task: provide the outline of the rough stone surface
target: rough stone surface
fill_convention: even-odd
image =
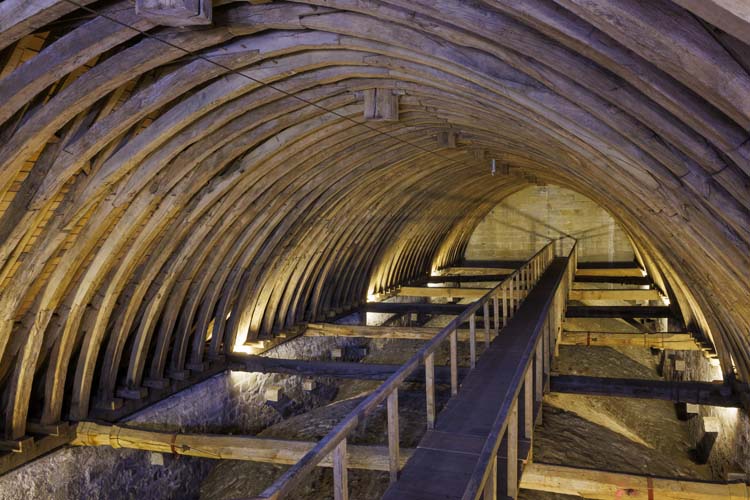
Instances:
[[[492,210],[477,227],[469,242],[465,255],[467,260],[525,260],[551,240],[564,236],[571,236],[579,240],[579,261],[633,261],[634,255],[628,238],[622,229],[606,211],[589,199],[573,191],[557,186],[530,186],[510,196]]]
[[[703,434],[703,418],[708,417],[716,417],[720,425],[719,433],[709,456],[708,463],[714,479],[724,480],[730,472],[740,472],[750,478],[750,419],[744,409],[723,408],[700,405],[698,415],[689,418],[688,423],[690,430],[691,446],[696,446]],[[699,352],[665,351],[664,370],[665,378],[672,380],[688,380],[711,381],[719,380],[723,377],[720,367],[713,365]],[[680,360],[685,362],[685,372],[675,372],[675,362]]]

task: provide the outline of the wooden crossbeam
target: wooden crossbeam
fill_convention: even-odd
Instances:
[[[427,277],[416,281],[423,283],[443,283],[454,282],[461,283],[484,282],[500,282],[507,278],[509,274],[501,274],[483,274],[479,275],[457,274],[452,274]]]
[[[672,313],[670,308],[665,306],[569,306],[566,311],[566,318],[669,318],[673,317]]]
[[[125,448],[217,459],[229,459],[288,465],[294,464],[318,443],[301,441],[261,438],[249,436],[236,436],[205,434],[185,434],[145,430],[113,425],[103,425],[92,422],[82,422],[77,425],[76,436],[70,444],[77,446],[109,446],[113,448]],[[387,447],[349,445],[347,449],[348,466],[357,469],[385,471],[389,471],[389,453]],[[413,450],[401,448],[399,460],[402,467],[410,457]],[[319,466],[332,467],[332,460],[330,456],[322,460]]]
[[[674,332],[642,333],[591,332],[586,331],[564,331],[560,341],[561,345],[590,346],[627,346],[681,350],[704,350],[702,346],[688,333]]]
[[[446,275],[483,275],[506,274],[512,274],[518,267],[506,266],[499,266],[495,267],[491,266],[458,266],[444,269],[441,272]],[[519,263],[520,266],[523,263]]]
[[[484,288],[438,287],[429,287],[403,286],[398,290],[398,295],[404,296],[423,297],[438,297],[451,299],[454,298],[468,298],[477,299],[483,297],[490,289]]]
[[[430,340],[442,329],[437,327],[418,327],[384,326],[344,325],[325,323],[313,323],[307,325],[307,329],[304,333],[304,336],[313,337],[330,337],[328,336],[389,339]],[[458,341],[470,341],[470,332],[468,329],[460,329],[458,332]]]
[[[627,285],[650,285],[652,280],[648,277],[640,276],[624,276],[604,275],[592,276],[576,275],[574,279],[575,282],[602,283],[629,284]]]
[[[458,315],[464,311],[468,306],[464,304],[442,304],[420,303],[404,303],[382,302],[371,302],[361,306],[361,310],[367,312],[390,313],[404,314],[411,313],[418,313],[438,315]]]
[[[597,276],[604,276],[611,277],[609,276],[624,277],[642,277],[643,274],[640,268],[630,267],[623,268],[580,268],[576,270],[576,276],[586,277]]]
[[[530,463],[525,466],[520,485],[522,489],[548,492],[597,500],[608,500],[619,497],[667,500],[716,500],[745,499],[750,497],[750,488],[742,483],[716,483],[676,479],[654,478],[645,476],[538,463]]]
[[[660,294],[657,289],[613,289],[609,290],[599,289],[574,289],[569,292],[569,300],[584,300],[588,301],[595,300],[660,300]]]
[[[268,373],[280,373],[290,375],[328,377],[362,380],[387,380],[401,365],[359,363],[355,362],[336,362],[270,358],[265,356],[243,355],[232,355],[229,360],[233,363],[231,369],[251,372]],[[443,366],[435,366],[435,378],[437,384],[450,384],[450,368]],[[422,373],[418,371],[406,380],[415,382],[425,382]],[[465,375],[467,369],[459,368],[458,373],[460,378]]]
[[[609,378],[565,375],[551,376],[550,392],[620,397],[628,397],[642,399],[654,399],[670,401],[677,403],[687,403],[726,407],[740,407],[739,397],[730,386],[717,382],[675,381]]]

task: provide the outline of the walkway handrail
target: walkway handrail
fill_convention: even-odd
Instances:
[[[484,324],[488,345],[490,340],[490,327],[489,302],[492,298],[494,306],[494,325],[495,335],[499,332],[500,315],[499,310],[499,292],[503,293],[503,323],[512,316],[520,302],[520,296],[532,288],[554,257],[554,240],[546,245],[509,276],[478,300],[468,305],[465,310],[450,322],[333,428],[320,442],[255,499],[280,499],[289,494],[326,456],[333,453],[334,471],[334,495],[336,500],[348,498],[346,472],[346,440],[349,433],[353,430],[384,401],[388,400],[388,435],[391,463],[391,480],[395,482],[398,472],[398,420],[397,401],[398,388],[424,361],[427,395],[427,410],[428,428],[433,428],[435,417],[434,392],[434,353],[446,338],[451,337],[451,394],[456,395],[458,389],[457,376],[456,329],[465,322],[470,320],[470,333],[472,368],[475,363],[475,316],[480,307],[484,308]]]
[[[572,286],[577,266],[577,240],[570,250],[565,270],[555,292],[549,299],[539,317],[532,336],[535,340],[526,353],[526,360],[520,364],[513,376],[509,391],[510,397],[506,396],[488,436],[463,496],[461,500],[478,500],[483,496],[487,498],[496,498],[496,492],[499,486],[495,479],[497,472],[497,456],[504,437],[509,440],[506,447],[508,453],[506,478],[507,482],[507,496],[515,499],[518,493],[517,456],[519,427],[518,418],[518,406],[522,387],[533,382],[535,372],[545,379],[541,384],[545,393],[549,380],[549,370],[556,346],[556,339],[559,335],[568,293]],[[530,402],[528,398],[535,399],[527,386],[525,418],[523,429],[527,434],[533,427],[533,416],[529,415]],[[536,365],[541,362],[544,367],[544,375]],[[547,359],[542,361],[540,354],[544,349]]]

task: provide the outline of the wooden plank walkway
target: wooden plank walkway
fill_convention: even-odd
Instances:
[[[555,258],[538,283],[529,294],[515,315],[478,361],[475,369],[464,379],[458,395],[452,398],[437,419],[435,429],[427,432],[410,460],[401,472],[399,480],[389,488],[383,498],[388,500],[461,499],[478,461],[480,452],[506,399],[513,398],[516,387],[511,386],[515,372],[524,369],[525,363],[534,352],[537,339],[541,329],[536,327],[546,319],[546,305],[550,303],[564,274],[567,258]],[[519,440],[519,459],[526,458],[529,446],[524,446]],[[505,467],[497,467],[503,471]]]

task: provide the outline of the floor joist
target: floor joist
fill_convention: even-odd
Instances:
[[[229,360],[233,362],[232,370],[265,373],[277,373],[291,375],[315,377],[329,377],[345,379],[368,380],[385,380],[393,374],[401,365],[374,364],[338,361],[315,361],[271,358],[262,356],[246,355],[232,355]],[[450,367],[435,366],[435,379],[437,384],[450,384]],[[420,371],[407,380],[419,383],[425,382]],[[466,369],[458,368],[459,379],[465,375]]]
[[[689,333],[675,332],[638,333],[597,332],[583,331],[564,331],[560,341],[560,345],[585,346],[625,346],[680,350],[705,350]]]
[[[673,317],[671,309],[665,306],[569,306],[566,311],[566,318],[669,318]]]
[[[326,323],[312,323],[307,325],[307,329],[303,336],[314,337],[348,337],[390,339],[419,340],[430,340],[442,329],[437,327],[419,327],[385,326],[345,325]],[[458,329],[458,341],[469,341],[470,331],[467,329]],[[477,339],[485,339],[485,331],[477,328]]]
[[[577,275],[574,280],[576,283],[609,283],[635,285],[651,285],[651,280],[649,277],[637,276],[623,276],[605,275],[589,276]]]
[[[490,289],[484,288],[440,287],[429,287],[403,286],[398,290],[398,295],[402,296],[423,297],[436,297],[452,299],[453,298],[468,298],[477,299],[485,296]]]
[[[661,299],[659,290],[653,289],[574,289],[569,292],[569,300],[587,301],[592,300],[657,300]]]
[[[740,399],[731,387],[722,383],[686,381],[673,381],[611,378],[565,375],[551,376],[550,387],[550,392],[600,396],[625,397],[643,399],[654,399],[670,401],[677,403],[686,403],[725,407],[740,407]]]
[[[598,276],[615,277],[643,277],[643,273],[640,268],[632,267],[625,267],[623,268],[578,268],[576,271],[576,277],[587,277]]]

